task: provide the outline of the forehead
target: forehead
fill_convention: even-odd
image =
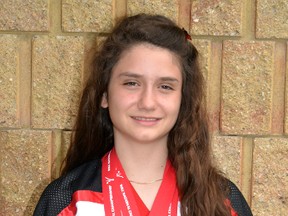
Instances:
[[[123,52],[120,56],[119,60],[115,65],[112,70],[112,75],[120,71],[125,72],[134,72],[146,74],[153,72],[153,74],[161,74],[165,73],[167,74],[171,73],[175,75],[177,74],[181,76],[181,66],[179,58],[175,53],[165,48],[160,47],[147,43],[141,43],[132,46]]]
[[[166,48],[157,46],[153,44],[145,42],[141,43],[137,43],[129,47],[121,53],[119,60],[119,61],[123,58],[128,55],[139,55],[140,52],[145,53],[158,53],[158,54],[162,53],[162,55],[168,55],[173,58],[174,61],[175,59],[175,63],[180,63],[180,61],[178,55],[172,51]]]

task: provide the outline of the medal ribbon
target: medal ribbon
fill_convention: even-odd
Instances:
[[[140,214],[132,190],[132,186],[127,178],[120,162],[117,156],[115,149],[114,148],[102,158],[102,186],[104,199],[105,216],[140,216]],[[155,199],[151,210],[149,216],[157,216],[162,215],[175,216],[177,215],[178,201],[178,191],[176,185],[176,177],[174,169],[168,159],[165,169],[163,178],[162,183],[157,194]]]

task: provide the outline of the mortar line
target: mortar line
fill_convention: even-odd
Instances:
[[[253,142],[253,138],[249,137],[244,137],[242,138],[241,149],[241,159],[240,176],[241,176],[240,180],[241,190],[245,198],[250,206],[251,206],[252,200],[252,190],[253,172],[252,174],[253,166],[253,147],[254,143]]]
[[[283,135],[287,134],[286,133],[287,128],[286,128],[285,124],[286,120],[285,121],[286,115],[287,113],[285,107],[286,109],[286,103],[288,102],[287,99],[287,79],[286,81],[287,77],[286,75],[288,72],[288,42],[284,43],[286,44],[286,48],[285,57],[286,61],[285,62],[285,70],[284,75],[285,73],[284,88],[284,113],[283,124],[284,126],[283,131]]]
[[[113,21],[114,25],[116,24],[119,19],[127,15],[127,0],[113,0]]]
[[[256,34],[255,35],[256,23],[256,0],[247,0],[242,2],[242,34],[241,34],[243,39],[246,40],[255,40]]]
[[[211,42],[211,50],[209,54],[210,61],[209,62],[209,70],[207,76],[207,88],[206,86],[207,92],[207,107],[209,108],[208,113],[209,113],[209,117],[212,121],[212,126],[211,130],[214,132],[219,131],[220,127],[220,122],[221,100],[221,85],[222,63],[222,42]]]
[[[272,85],[272,94],[271,127],[271,132],[274,134],[282,134],[284,131],[284,122],[285,114],[284,116],[285,108],[285,80],[286,74],[285,76],[286,57],[285,52],[286,54],[286,44],[278,42],[276,42],[274,48],[274,65]]]
[[[51,163],[50,168],[51,166],[51,172],[50,174],[52,179],[54,179],[58,177],[60,172],[60,168],[62,160],[61,148],[62,142],[62,133],[60,129],[57,129],[52,131],[53,137],[53,142],[51,142]]]
[[[49,3],[49,16],[50,14],[49,21],[49,31],[48,35],[58,35],[62,33],[62,1],[60,0],[50,0]]]
[[[18,94],[19,112],[20,126],[26,128],[30,128],[31,126],[31,98],[32,92],[31,94],[32,78],[31,80],[32,74],[32,51],[31,36],[29,36],[23,35],[19,37],[19,53],[18,58],[19,56],[18,71]]]
[[[178,21],[178,25],[181,27],[182,27],[188,32],[190,32],[191,18],[191,8],[192,4],[190,0],[180,0],[179,3],[178,7],[179,7]]]

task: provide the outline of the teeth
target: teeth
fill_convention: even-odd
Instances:
[[[154,121],[158,119],[155,118],[151,118],[139,117],[135,117],[136,120],[147,121]]]

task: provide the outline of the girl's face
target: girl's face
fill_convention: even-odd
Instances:
[[[139,44],[132,47],[121,55],[120,59],[114,67],[112,73],[108,87],[108,95],[103,97],[101,105],[104,108],[108,108],[113,125],[115,144],[123,142],[138,143],[157,143],[161,142],[166,145],[168,134],[174,125],[177,119],[181,102],[181,97],[182,79],[180,63],[176,56],[169,50],[149,44]]]

